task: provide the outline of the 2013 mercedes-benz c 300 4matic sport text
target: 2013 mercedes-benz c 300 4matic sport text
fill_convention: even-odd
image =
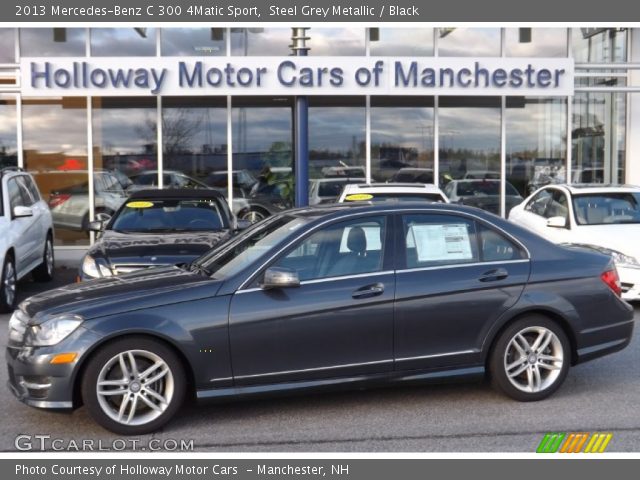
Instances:
[[[347,205],[290,210],[262,221],[187,265],[156,268],[65,287],[32,297],[21,304],[11,319],[7,354],[10,388],[22,402],[39,408],[72,409],[84,405],[100,425],[121,434],[140,434],[158,429],[174,415],[186,396],[203,401],[265,393],[316,390],[489,373],[493,385],[518,401],[542,400],[558,389],[572,365],[620,350],[629,344],[633,328],[633,308],[620,298],[620,284],[612,258],[593,251],[554,245],[529,231],[472,207],[409,202]]]

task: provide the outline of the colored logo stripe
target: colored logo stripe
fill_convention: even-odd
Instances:
[[[560,432],[551,432],[545,434],[536,451],[538,453],[577,453],[581,452],[588,453],[603,453],[606,449],[612,438],[612,433],[596,433],[592,434],[585,432],[562,433]]]
[[[537,453],[556,453],[566,435],[565,433],[546,433],[537,450],[536,449]]]
[[[605,450],[612,437],[612,433],[601,433],[599,434],[594,434],[587,445],[585,449],[585,453],[603,453]]]

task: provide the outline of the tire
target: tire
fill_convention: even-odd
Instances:
[[[6,255],[0,276],[0,312],[5,313],[10,313],[15,309],[17,293],[17,274],[13,257],[10,253]]]
[[[525,402],[541,400],[550,396],[560,387],[567,375],[571,362],[571,349],[569,341],[562,328],[555,322],[544,316],[535,314],[520,318],[506,328],[495,342],[489,361],[489,369],[492,385],[499,391],[516,400]]]
[[[249,221],[253,224],[266,218],[270,215],[263,210],[258,208],[254,209],[251,209],[245,212],[240,215],[240,219]]]
[[[51,234],[48,233],[43,254],[43,262],[33,270],[33,277],[36,282],[47,282],[52,280],[54,276],[54,272],[55,262],[53,244]]]
[[[81,390],[83,401],[91,417],[99,424],[108,430],[120,435],[142,435],[158,430],[172,418],[182,405],[187,387],[183,365],[175,352],[169,347],[159,341],[146,337],[133,336],[117,340],[106,345],[90,358],[83,376]],[[98,382],[110,382],[101,389],[111,395],[98,395]],[[135,362],[138,375],[135,375],[131,360],[132,356]],[[123,363],[129,375],[123,375]],[[165,398],[165,403],[161,402],[159,398]],[[115,394],[110,392],[124,392]]]

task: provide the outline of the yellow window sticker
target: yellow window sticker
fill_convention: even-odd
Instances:
[[[351,201],[360,201],[369,200],[373,198],[373,195],[364,193],[358,193],[360,194],[355,194],[347,195],[344,200]]]
[[[135,201],[131,202],[128,202],[126,206],[130,208],[139,209],[149,208],[154,206],[155,205],[151,202],[147,201]]]

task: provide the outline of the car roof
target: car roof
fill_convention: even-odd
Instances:
[[[368,213],[387,212],[399,212],[420,210],[427,211],[440,211],[465,213],[484,218],[488,220],[492,218],[495,223],[496,216],[478,208],[464,205],[417,201],[397,203],[389,202],[380,202],[359,201],[355,202],[340,203],[296,208],[279,213],[278,215],[290,215],[304,217],[335,217],[339,218],[343,213],[360,213],[364,214]]]
[[[212,198],[225,202],[225,197],[219,191],[211,189],[144,189],[133,192],[129,197],[129,200],[142,199],[207,199]]]
[[[602,193],[627,192],[640,193],[640,186],[617,184],[591,184],[585,183],[583,184],[551,184],[544,187],[559,187],[568,191],[572,194],[583,194]]]
[[[402,193],[441,193],[440,189],[436,186],[432,184],[414,183],[372,183],[368,184],[350,184],[345,186],[345,192],[350,191],[348,192],[358,191],[378,193],[389,193],[393,192]]]

